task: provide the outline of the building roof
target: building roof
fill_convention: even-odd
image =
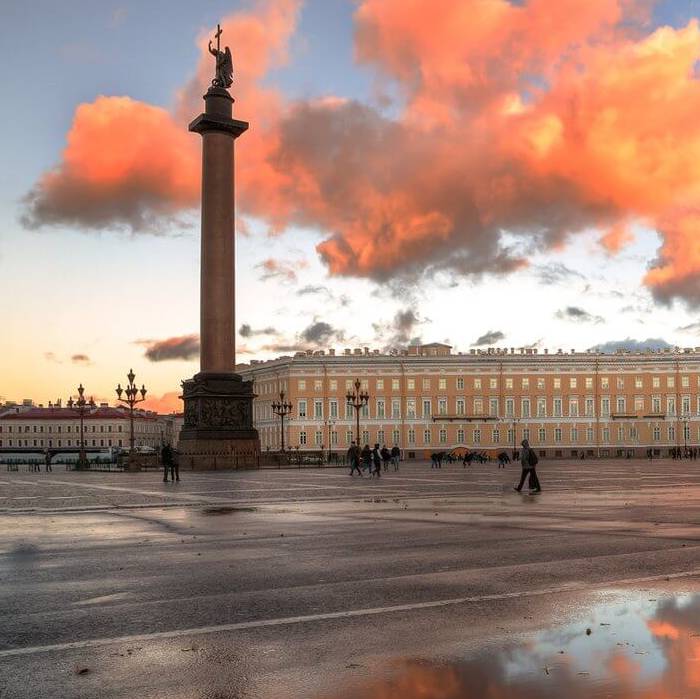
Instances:
[[[0,419],[5,420],[30,421],[35,420],[76,420],[80,417],[78,409],[65,407],[34,407],[30,409],[18,412],[12,412],[0,415]],[[121,420],[130,418],[127,409],[101,406],[85,410],[84,420],[97,419],[112,419]],[[156,420],[158,416],[154,413],[136,410],[135,415],[136,419]]]

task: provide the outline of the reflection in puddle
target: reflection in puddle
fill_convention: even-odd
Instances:
[[[598,606],[576,623],[539,634],[526,643],[512,645],[459,660],[451,660],[440,663],[415,660],[403,662],[389,679],[372,682],[347,693],[334,695],[334,699],[577,699],[595,697],[618,699],[688,699],[700,696],[700,595],[655,596],[651,594],[632,599],[628,597]]]

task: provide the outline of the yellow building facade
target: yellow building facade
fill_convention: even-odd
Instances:
[[[593,352],[553,351],[520,348],[479,350],[455,354],[450,346],[433,343],[390,354],[367,349],[316,351],[238,366],[236,370],[255,385],[254,419],[263,450],[281,447],[280,419],[271,409],[281,390],[294,407],[285,422],[285,444],[303,450],[321,449],[344,452],[355,437],[355,415],[345,396],[357,379],[370,398],[360,415],[360,444],[399,445],[406,458],[425,458],[431,453],[460,447],[490,453],[512,449],[525,437],[543,458],[646,456],[651,449],[654,456],[667,456],[671,449],[700,445],[700,348],[607,354]]]

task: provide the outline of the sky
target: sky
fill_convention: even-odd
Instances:
[[[0,112],[0,293],[5,340],[0,362],[0,400],[65,400],[81,381],[96,400],[109,401],[131,367],[149,390],[149,408],[175,410],[180,382],[198,371],[200,137],[187,131],[214,69],[205,47],[218,21],[234,57],[234,116],[251,124],[236,144],[237,268],[237,362],[270,358],[300,350],[367,346],[384,350],[417,342],[444,341],[465,352],[473,348],[529,346],[572,349],[700,345],[700,84],[700,6],[696,0],[277,0],[186,2],[5,1],[0,6],[0,76],[6,108]]]

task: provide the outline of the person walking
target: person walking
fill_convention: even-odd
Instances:
[[[391,453],[387,447],[383,444],[381,451],[381,456],[383,468],[384,472],[388,471],[390,460],[391,462]]]
[[[374,474],[377,478],[381,478],[381,473],[382,459],[381,454],[378,443],[375,443],[374,448],[372,451],[372,457],[374,468]]]
[[[367,470],[369,476],[371,477],[372,473],[372,452],[368,444],[365,444],[362,450],[361,454],[362,468]]]
[[[400,450],[398,446],[394,445],[391,450],[391,460],[395,471],[399,471],[400,454]]]
[[[51,457],[51,453],[47,448],[45,455],[45,470],[47,473],[52,471]]]
[[[529,488],[532,493],[537,493],[541,492],[541,488],[536,471],[536,466],[538,462],[538,458],[535,452],[531,448],[527,439],[524,439],[521,443],[522,449],[520,453],[521,468],[522,468],[520,481],[518,485],[513,488],[520,493],[526,479],[529,475]]]
[[[353,440],[347,453],[347,458],[351,465],[350,476],[354,476],[353,475],[356,469],[360,477],[362,477],[362,472],[360,468],[360,451],[358,446]]]

